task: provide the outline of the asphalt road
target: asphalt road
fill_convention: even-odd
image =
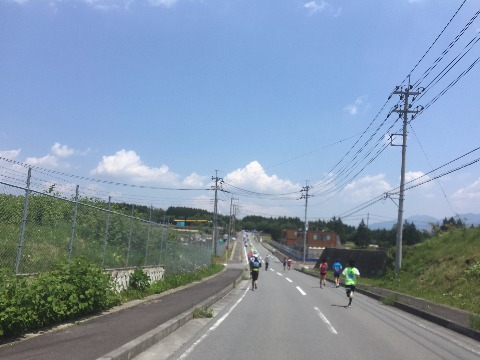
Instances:
[[[138,360],[187,359],[192,360],[243,359],[249,357],[267,359],[296,359],[300,358],[323,359],[382,359],[395,360],[413,359],[478,360],[480,356],[480,343],[472,339],[386,305],[360,294],[356,293],[351,310],[344,307],[348,302],[343,288],[328,287],[320,290],[318,279],[295,271],[283,271],[283,265],[273,262],[268,271],[262,269],[257,290],[252,292],[249,281],[244,281],[214,308],[215,317],[211,319],[201,319],[193,321],[134,359]],[[257,244],[257,248],[264,258],[266,251]]]

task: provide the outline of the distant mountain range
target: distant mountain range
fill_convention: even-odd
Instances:
[[[438,219],[431,216],[425,215],[416,215],[403,219],[410,223],[414,223],[417,229],[422,230],[431,230],[431,224],[441,224],[444,218]],[[460,219],[468,226],[472,225],[475,226],[480,226],[480,214],[466,213],[468,214],[459,214]],[[395,220],[369,224],[369,228],[372,230],[385,229],[389,230],[396,225],[397,221]],[[447,219],[451,218],[447,215]],[[455,219],[458,217],[454,217]]]

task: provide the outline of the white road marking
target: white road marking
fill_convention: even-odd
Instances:
[[[292,282],[292,280],[288,278],[286,278],[287,281]]]
[[[177,359],[184,359],[193,351],[195,347],[199,344],[217,328],[231,313],[234,309],[244,298],[249,291],[249,286],[245,291],[241,298],[232,306],[226,314],[219,319],[207,330],[205,334],[204,334],[188,349]]]
[[[320,310],[316,307],[314,307],[314,308],[321,319],[327,326],[330,332],[334,334],[338,334],[334,327],[333,327],[329,321]]]
[[[299,292],[303,295],[306,295],[306,293],[298,286],[296,287]]]
[[[277,275],[282,276],[283,276],[282,273],[278,272],[277,271]]]

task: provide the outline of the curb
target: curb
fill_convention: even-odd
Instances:
[[[438,325],[446,328],[471,338],[475,340],[480,341],[480,332],[452,320],[444,318],[423,310],[401,302],[394,300],[392,306],[406,312]],[[356,291],[362,294],[380,301],[387,298],[386,297],[376,294],[367,290],[363,289],[357,287]],[[403,297],[409,297],[403,294],[402,294]],[[419,299],[421,301],[425,300]]]
[[[196,309],[201,308],[206,308],[211,306],[222,298],[235,287],[242,280],[243,272],[239,277],[221,291],[212,296],[183,313],[139,337],[127,343],[115,350],[97,359],[98,360],[130,360],[154,345],[193,319],[193,314]]]

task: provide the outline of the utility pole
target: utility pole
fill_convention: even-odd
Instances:
[[[230,245],[230,241],[233,236],[233,235],[235,232],[235,209],[236,205],[234,205],[233,201],[236,199],[232,198],[231,197],[230,212],[230,216],[228,232],[228,246]]]
[[[219,178],[218,175],[218,170],[214,170],[216,171],[216,173],[215,177],[212,177],[212,180],[215,180],[215,185],[216,186],[212,187],[215,191],[214,208],[214,217],[213,232],[212,236],[213,246],[213,251],[215,257],[217,253],[217,228],[218,210],[217,206],[218,200],[217,191],[218,193],[219,187],[218,182],[222,183],[223,179]]]
[[[233,220],[232,216],[233,206],[233,198],[231,198],[230,209],[229,223],[228,232],[228,236],[227,249],[229,246],[231,237],[232,229],[232,224]]]
[[[310,188],[307,184],[307,182],[306,181],[306,186],[301,189],[302,193],[304,192],[306,193],[302,195],[300,199],[304,198],[305,200],[305,216],[304,223],[303,242],[303,264],[305,264],[306,258],[306,241],[308,229],[307,215],[308,201],[309,196],[308,193]]]
[[[403,117],[403,129],[402,136],[403,140],[402,145],[398,145],[390,144],[393,146],[402,146],[402,155],[401,174],[398,213],[396,239],[395,273],[398,274],[401,268],[402,254],[403,219],[403,214],[405,175],[406,144],[407,140],[408,113],[416,114],[424,108],[418,105],[414,110],[410,110],[412,106],[409,102],[409,97],[413,96],[412,102],[416,99],[414,97],[418,95],[425,89],[421,88],[416,91],[412,91],[413,87],[410,83],[410,75],[408,78],[408,84],[405,88],[402,86],[397,86],[393,93],[394,94],[400,94],[400,100],[404,100],[404,105],[403,109],[396,106],[392,111],[393,112],[399,113],[399,117]],[[413,120],[414,115],[412,115]]]

